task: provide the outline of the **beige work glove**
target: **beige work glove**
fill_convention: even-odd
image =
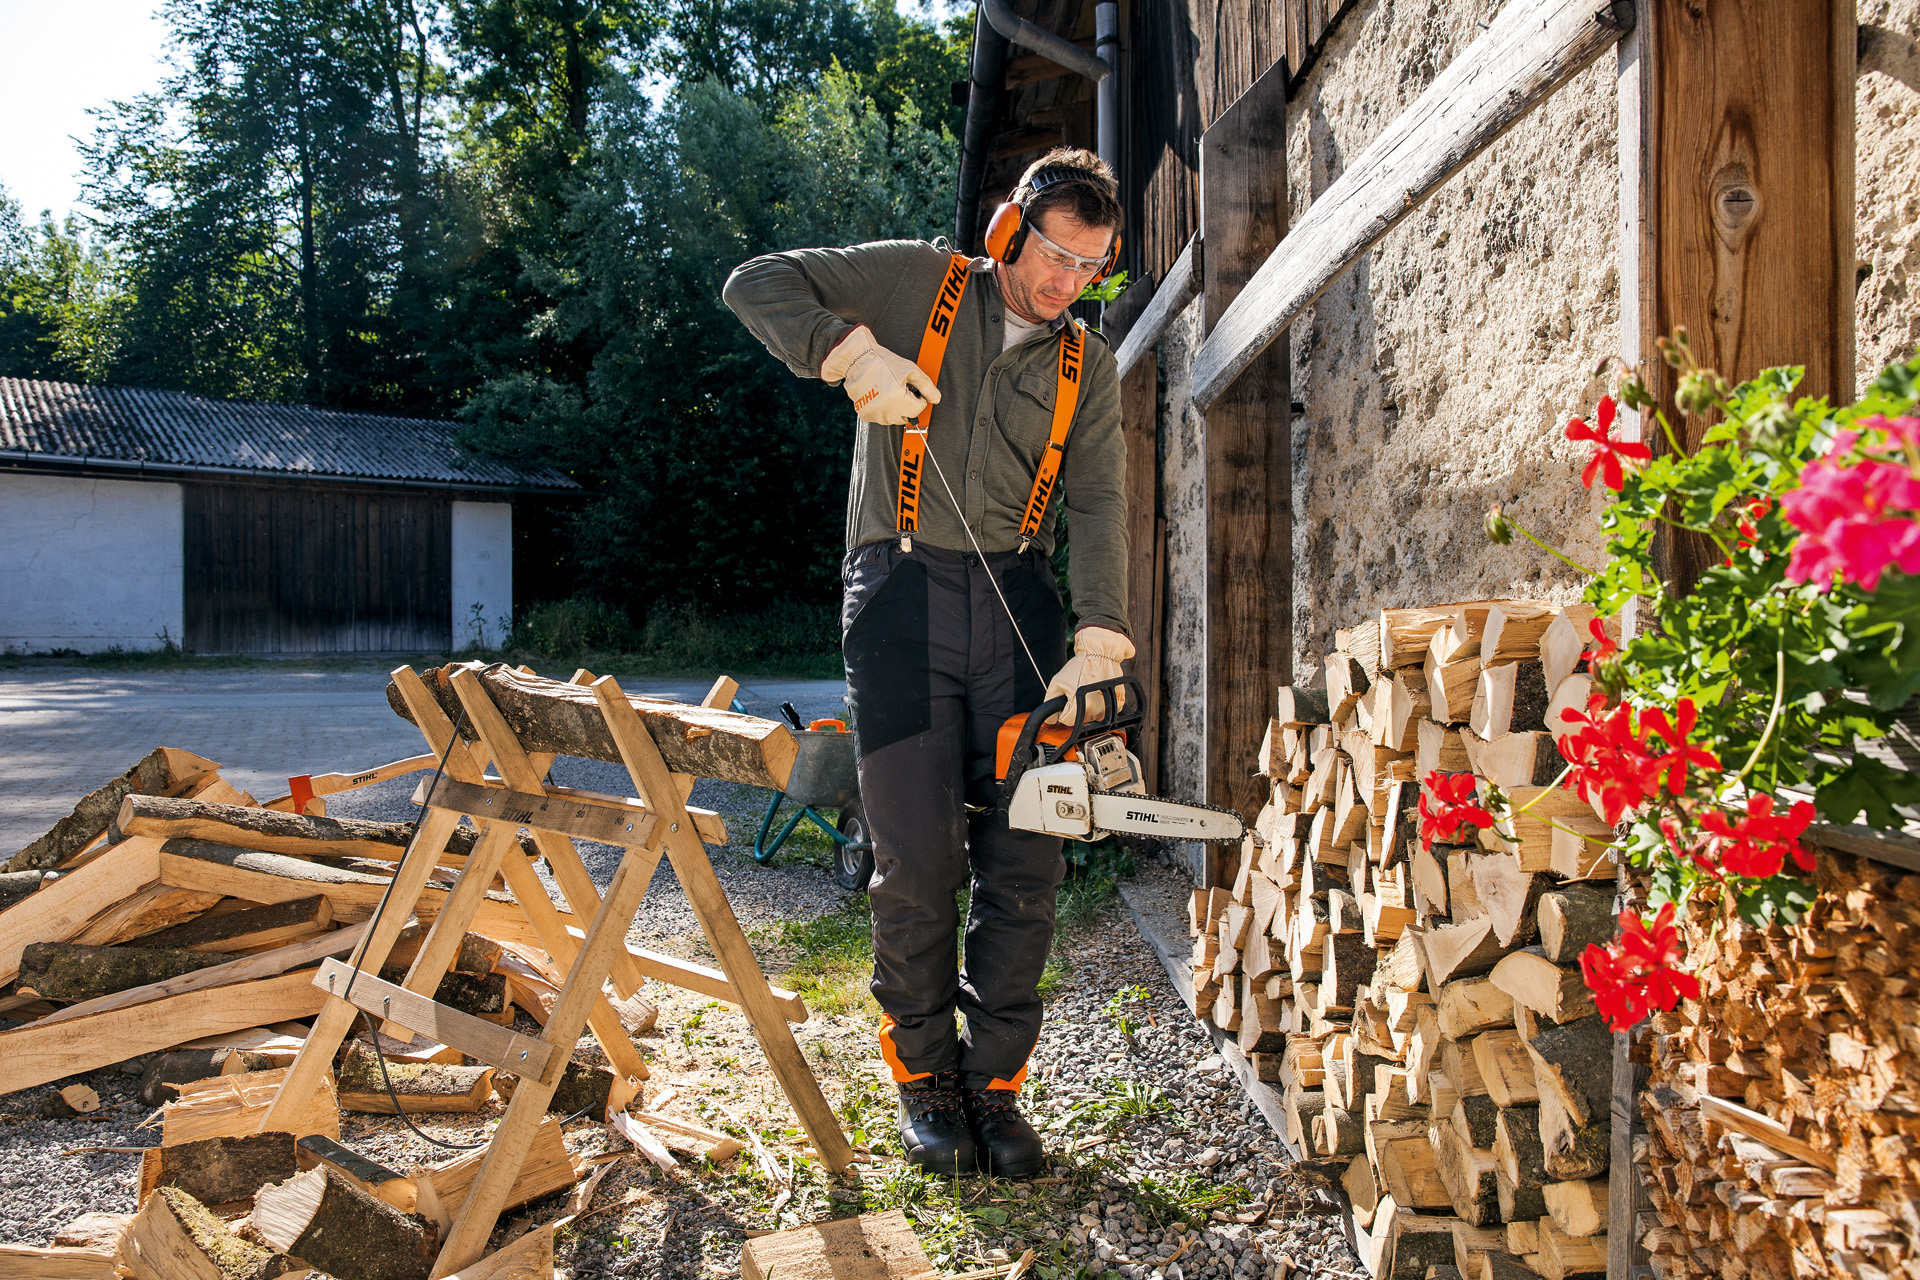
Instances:
[[[929,404],[937,404],[942,397],[936,385],[917,364],[879,345],[866,325],[856,327],[832,349],[820,367],[822,380],[841,383],[862,420],[888,425],[901,425],[916,419]]]
[[[1075,654],[1048,683],[1043,702],[1058,696],[1066,696],[1067,704],[1064,710],[1050,718],[1050,722],[1073,726],[1078,715],[1077,690],[1083,686],[1117,678],[1123,674],[1120,663],[1135,656],[1135,646],[1126,636],[1110,629],[1088,625],[1075,634]],[[1104,694],[1095,694],[1088,698],[1087,711],[1092,718],[1105,716]]]

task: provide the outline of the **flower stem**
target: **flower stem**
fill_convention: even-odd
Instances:
[[[1597,572],[1571,559],[1559,550],[1545,542],[1516,520],[1506,515],[1506,522],[1513,528],[1541,549],[1577,571],[1590,577],[1598,577]]]
[[[1512,812],[1514,817],[1527,812],[1554,790],[1570,775],[1573,766],[1569,764],[1537,795],[1525,805]]]
[[[1784,656],[1784,646],[1785,630],[1782,626],[1776,658],[1776,688],[1772,707],[1761,737],[1746,763],[1736,776],[1736,781],[1743,781],[1749,772],[1754,769],[1775,728],[1783,706],[1785,669]]]

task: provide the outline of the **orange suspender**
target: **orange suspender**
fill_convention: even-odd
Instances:
[[[1057,384],[1049,440],[1041,459],[1020,527],[1021,553],[1025,551],[1039,531],[1057,479],[1077,405],[1085,334],[1070,317],[1061,332]],[[967,285],[969,258],[955,253],[931,311],[915,363],[937,384],[954,318]],[[911,550],[911,535],[916,529],[927,432],[933,408],[930,404],[902,435],[896,523],[904,549]]]
[[[1061,334],[1056,393],[1049,440],[1040,462],[1020,527],[1020,551],[1024,552],[1038,532],[1055,485],[1077,405],[1084,339],[1084,334],[1070,317]]]
[[[970,261],[965,255],[954,254],[933,306],[916,360],[919,367],[937,384],[954,318],[966,288]],[[902,435],[901,460],[897,507],[897,528],[901,535],[903,548],[910,548],[910,536],[917,528],[917,516],[927,431],[933,407],[930,403]]]

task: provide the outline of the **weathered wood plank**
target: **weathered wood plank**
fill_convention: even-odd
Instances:
[[[519,1035],[512,1030],[459,1011],[366,972],[355,973],[349,965],[331,958],[312,976],[313,985],[379,1018],[391,1018],[437,1042],[449,1045],[478,1060],[520,1076],[542,1074],[554,1048],[544,1040]]]
[[[790,731],[783,724],[721,709],[700,707],[663,699],[628,696],[671,769],[697,776],[783,790],[798,749]],[[620,757],[590,692],[581,686],[524,674],[503,663],[477,669],[479,677],[523,748],[531,753],[553,753],[618,763]],[[423,681],[468,742],[478,738],[466,723],[450,678],[457,665],[422,672]],[[388,700],[399,715],[412,721],[395,684],[388,683]]]
[[[1131,325],[1115,353],[1120,378],[1124,379],[1157,345],[1171,321],[1183,311],[1200,291],[1202,278],[1201,259],[1203,255],[1200,238],[1196,234],[1180,253],[1137,320]]]
[[[1424,93],[1382,132],[1308,210],[1209,332],[1193,366],[1193,400],[1203,410],[1209,409],[1260,353],[1277,341],[1300,311],[1317,299],[1345,270],[1471,159],[1612,45],[1621,33],[1600,20],[1612,10],[1591,0],[1515,0],[1500,12],[1483,34],[1440,73]]]
[[[1247,753],[1267,728],[1273,689],[1291,681],[1291,459],[1289,354],[1283,341],[1261,354],[1238,384],[1207,411],[1203,439],[1206,486],[1205,646],[1205,785],[1207,802],[1236,809],[1250,822],[1270,796],[1270,786],[1247,766]],[[1278,62],[1208,128],[1201,141],[1203,321],[1210,334],[1286,230],[1286,65]]]

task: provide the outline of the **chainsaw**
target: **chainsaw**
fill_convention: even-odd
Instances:
[[[1245,831],[1240,813],[1211,806],[1147,796],[1140,762],[1127,746],[1127,730],[1140,726],[1145,695],[1137,679],[1124,676],[1078,688],[1076,723],[1071,726],[1046,723],[1066,706],[1066,696],[1053,697],[1026,715],[1011,716],[997,732],[995,777],[1001,782],[1000,802],[1011,827],[1088,842],[1109,834],[1129,834],[1171,841],[1240,841]],[[1089,701],[1100,695],[1105,714],[1089,716]],[[1122,691],[1129,710],[1120,707]]]

